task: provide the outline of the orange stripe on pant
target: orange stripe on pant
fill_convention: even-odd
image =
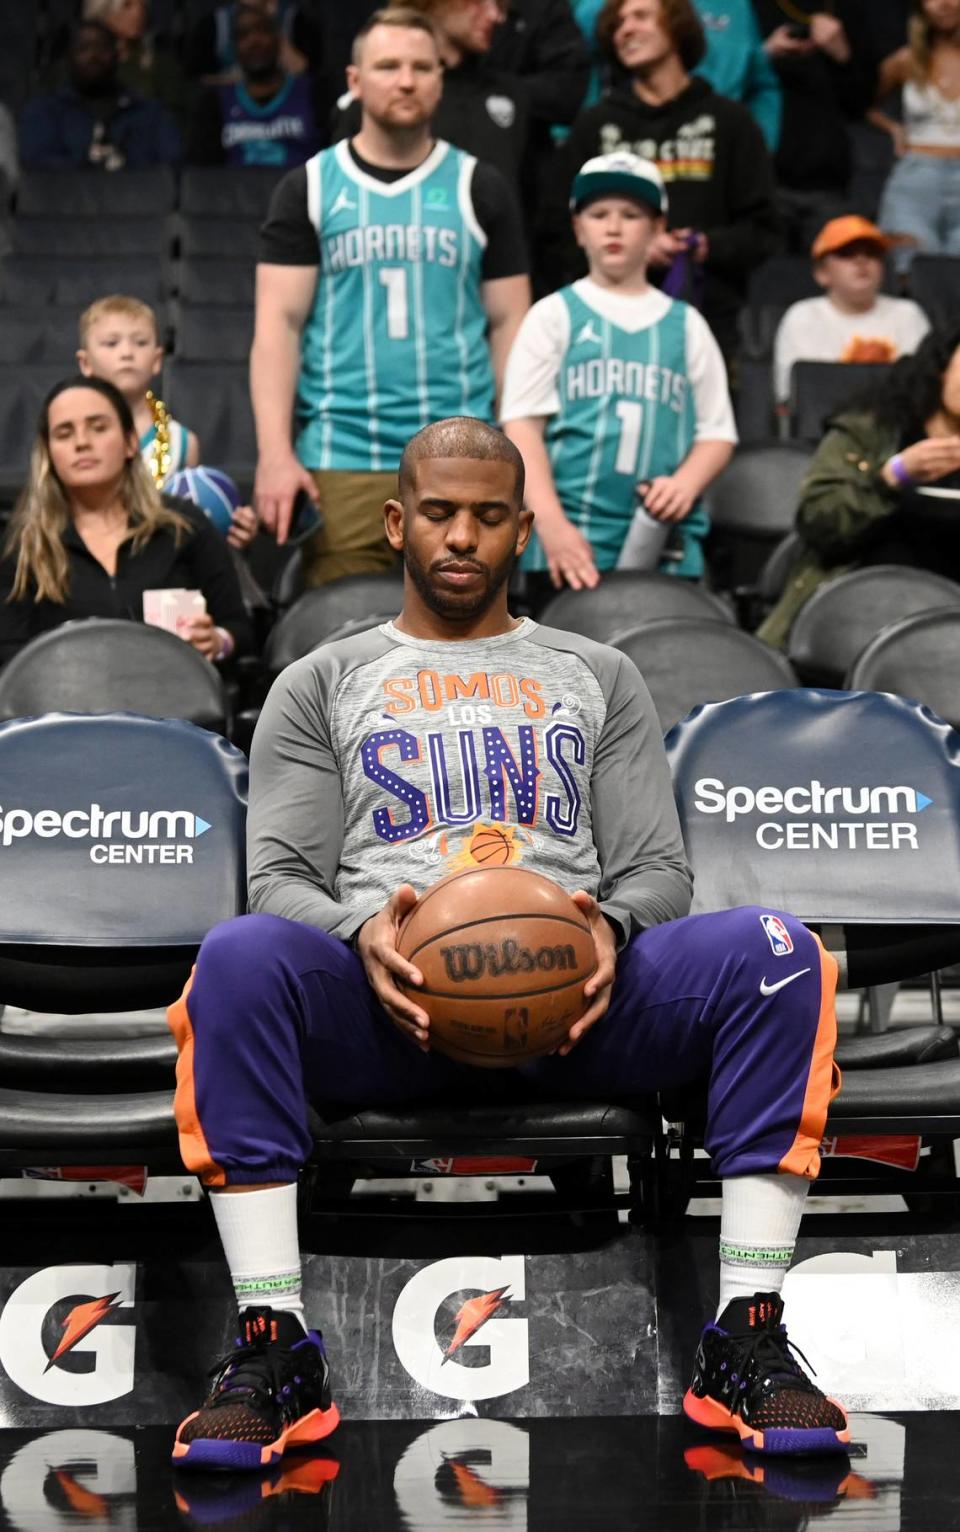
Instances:
[[[816,934],[812,932],[820,954],[821,980],[821,1003],[811,1062],[798,1129],[792,1145],[779,1164],[778,1170],[816,1180],[820,1169],[820,1145],[824,1135],[829,1105],[840,1089],[841,1074],[834,1060],[837,1037],[835,999],[838,976],[838,965],[832,955],[827,953]]]
[[[178,1053],[174,1106],[181,1155],[186,1168],[200,1177],[205,1186],[215,1187],[226,1185],[226,1173],[212,1158],[197,1111],[194,1070],[195,1037],[187,1006],[187,999],[193,984],[195,968],[191,972],[181,996],[167,1009],[167,1021],[177,1043]]]

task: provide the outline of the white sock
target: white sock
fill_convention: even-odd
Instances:
[[[211,1192],[210,1199],[240,1310],[253,1306],[265,1306],[294,1315],[306,1331],[302,1297],[302,1280],[297,1218],[297,1185],[293,1183],[276,1187],[240,1192]]]
[[[717,1318],[732,1299],[752,1296],[757,1292],[780,1292],[792,1258],[809,1185],[807,1178],[791,1174],[776,1173],[731,1178],[723,1181],[720,1244],[720,1295]]]

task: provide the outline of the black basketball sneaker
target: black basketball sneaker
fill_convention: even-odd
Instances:
[[[687,1417],[703,1427],[737,1433],[746,1449],[771,1454],[791,1454],[845,1451],[851,1435],[844,1410],[818,1388],[801,1368],[781,1320],[783,1305],[778,1293],[757,1294],[729,1302],[718,1321],[705,1327],[697,1350],[693,1379],[682,1404]]]
[[[177,1467],[257,1471],[276,1463],[288,1448],[316,1443],[330,1434],[339,1423],[339,1413],[331,1398],[329,1372],[321,1335],[314,1330],[305,1334],[294,1316],[268,1307],[250,1307],[240,1314],[240,1332],[230,1353],[220,1359],[211,1371],[212,1387],[202,1406],[182,1422],[174,1438],[173,1461]]]

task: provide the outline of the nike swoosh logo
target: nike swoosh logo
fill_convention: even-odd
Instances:
[[[769,996],[782,989],[804,974],[808,973],[812,970],[808,967],[798,971],[775,983],[768,984],[765,978],[761,980],[759,988],[762,995]]]

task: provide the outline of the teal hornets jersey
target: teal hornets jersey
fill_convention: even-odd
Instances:
[[[687,456],[695,440],[695,404],[687,371],[686,304],[674,301],[660,321],[633,333],[617,326],[586,303],[571,286],[560,290],[569,315],[569,339],[561,360],[557,384],[560,410],[547,421],[545,439],[557,493],[566,515],[590,542],[598,570],[614,569],[636,508],[636,485],[643,480],[673,473]],[[681,525],[682,559],[663,562],[663,571],[697,578],[703,571],[701,544],[709,525],[705,511],[697,505]],[[523,568],[542,571],[548,567],[543,547],[535,534],[522,559]]]
[[[309,469],[394,470],[409,437],[436,419],[462,414],[493,420],[494,383],[481,296],[481,264],[487,240],[474,212],[470,191],[475,159],[440,140],[424,163],[399,180],[382,184],[355,164],[345,140],[307,162],[308,210],[319,240],[320,261],[315,302],[304,330],[297,407],[297,455]]]

